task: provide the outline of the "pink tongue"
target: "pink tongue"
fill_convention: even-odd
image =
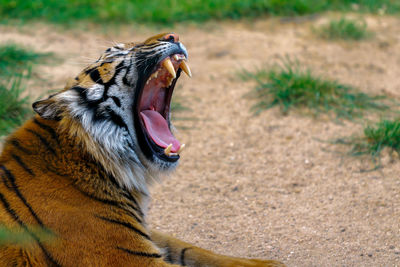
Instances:
[[[165,148],[170,144],[172,144],[171,152],[177,152],[180,147],[180,141],[176,140],[170,131],[167,122],[161,115],[161,114],[156,111],[150,110],[146,110],[139,112],[144,122],[145,128],[146,126],[147,131],[154,142],[160,147]]]

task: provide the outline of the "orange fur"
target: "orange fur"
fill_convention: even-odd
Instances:
[[[13,135],[8,138],[0,162],[14,178],[10,178],[4,170],[0,170],[0,175],[4,182],[0,184],[0,192],[21,221],[28,227],[39,226],[39,222],[35,219],[30,210],[18,196],[17,189],[24,198],[45,228],[51,229],[54,234],[54,239],[48,244],[41,244],[45,250],[40,247],[39,242],[33,242],[27,250],[31,260],[50,264],[52,258],[62,266],[129,266],[136,258],[115,248],[119,246],[133,251],[137,250],[149,253],[159,253],[158,249],[153,245],[151,241],[133,232],[127,227],[115,224],[111,224],[99,217],[118,220],[128,223],[142,232],[147,233],[146,228],[133,218],[132,214],[141,217],[134,209],[135,207],[118,187],[107,180],[100,178],[107,175],[92,158],[89,154],[83,152],[80,144],[66,134],[59,134],[56,139],[47,131],[41,128],[32,120],[27,123]],[[0,266],[10,266],[14,259],[19,256],[21,250],[14,246],[4,247],[0,247]],[[21,228],[14,218],[4,210],[4,203],[1,203],[0,220],[9,228]],[[36,116],[36,121],[54,130],[58,130],[58,122],[44,120]],[[146,266],[147,262],[161,262],[161,259],[147,259],[142,259],[141,263],[131,266]],[[141,196],[131,192],[137,200],[141,200]],[[45,139],[50,150],[43,144],[41,138]],[[17,156],[28,171],[19,163],[15,160]],[[51,256],[46,258],[45,249]]]

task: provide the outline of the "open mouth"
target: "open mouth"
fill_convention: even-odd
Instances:
[[[140,119],[140,126],[147,144],[153,152],[163,159],[170,161],[175,161],[179,159],[179,155],[183,150],[185,145],[180,143],[172,134],[170,128],[170,105],[173,92],[176,82],[182,70],[191,78],[191,73],[190,69],[186,62],[186,57],[182,54],[174,54],[165,58],[156,66],[156,70],[150,75],[146,82],[139,97],[137,108],[138,116]]]

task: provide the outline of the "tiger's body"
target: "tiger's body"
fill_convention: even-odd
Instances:
[[[181,61],[187,59],[187,53],[176,34],[160,34],[141,43],[120,45],[107,50],[99,60],[87,68],[61,92],[33,105],[37,114],[7,139],[0,157],[0,225],[18,233],[25,233],[30,239],[24,244],[17,242],[0,243],[0,266],[249,266],[284,266],[277,261],[249,260],[218,255],[149,229],[146,223],[146,212],[149,199],[148,187],[164,173],[175,168],[182,146],[169,132],[169,106],[173,88],[182,70],[190,74],[190,69]],[[52,238],[44,239],[37,229],[47,231]],[[173,71],[168,66],[169,61],[176,72],[174,78]],[[164,145],[167,140],[171,145]]]

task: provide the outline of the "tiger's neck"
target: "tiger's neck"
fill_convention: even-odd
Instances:
[[[72,184],[80,192],[92,198],[104,201],[119,203],[133,206],[137,216],[144,218],[147,209],[147,205],[149,196],[147,192],[140,191],[135,188],[126,188],[115,176],[109,165],[105,165],[98,159],[104,156],[100,155],[101,149],[97,148],[95,143],[78,128],[74,129],[70,128],[66,130],[60,121],[48,120],[36,116],[29,121],[12,135],[7,140],[0,158],[0,163],[5,163],[15,157],[17,153],[20,158],[23,154],[26,161],[31,163],[32,168],[41,168],[44,172],[54,176],[54,179],[64,179],[65,183]],[[91,149],[87,149],[88,144],[94,145]],[[76,125],[70,124],[71,127],[77,127]]]

